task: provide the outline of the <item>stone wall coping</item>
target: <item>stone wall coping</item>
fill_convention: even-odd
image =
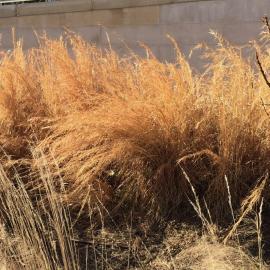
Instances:
[[[75,0],[59,0],[61,1],[23,4],[3,6],[0,6],[0,18],[14,17],[19,16],[26,16],[46,14],[67,13],[85,11],[98,10],[102,10],[119,9],[136,7],[151,6],[169,4],[189,2],[214,1],[212,0]]]

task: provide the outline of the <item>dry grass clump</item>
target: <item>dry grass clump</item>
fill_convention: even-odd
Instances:
[[[8,177],[1,165],[0,172],[0,192],[1,196],[0,203],[1,207],[0,212],[1,227],[0,242],[0,267],[7,269],[64,269],[79,269],[79,262],[77,258],[77,251],[74,244],[71,240],[73,236],[73,232],[69,215],[61,200],[55,191],[55,187],[49,174],[46,168],[40,166],[40,178],[44,184],[46,195],[48,202],[45,207],[43,204],[36,208],[35,202],[31,200],[23,183],[17,174],[11,181]]]
[[[250,62],[242,57],[240,49],[233,47],[214,32],[218,45],[216,49],[204,48],[204,55],[210,63],[204,74],[194,74],[178,48],[175,48],[177,57],[175,64],[161,63],[150,53],[146,60],[133,55],[129,58],[121,58],[110,50],[105,52],[92,46],[73,34],[55,41],[40,37],[40,47],[24,53],[20,44],[11,52],[2,56],[0,68],[1,88],[0,124],[1,128],[1,146],[13,160],[27,159],[27,174],[31,163],[33,172],[40,161],[32,157],[29,148],[29,142],[45,153],[49,168],[53,174],[62,176],[67,187],[67,200],[70,205],[82,207],[90,200],[98,205],[115,211],[124,205],[138,207],[140,211],[153,216],[167,215],[176,211],[191,190],[181,170],[184,169],[201,196],[205,196],[213,214],[221,214],[226,207],[227,188],[223,177],[227,175],[231,190],[232,200],[235,205],[254,187],[257,180],[264,175],[269,165],[269,118],[260,100],[268,100],[270,92],[262,76],[253,69]],[[267,42],[259,51],[262,64],[266,67],[269,59]]]
[[[221,244],[217,243],[212,243],[204,239],[201,239],[195,244],[189,248],[181,252],[177,255],[170,261],[163,260],[159,258],[152,262],[149,269],[167,270],[176,269],[205,270],[213,270],[217,269],[222,270],[238,270],[245,269],[250,270],[261,269],[265,269],[267,268],[261,267],[239,248],[229,246],[225,246]]]
[[[187,141],[187,137],[193,138],[192,132],[194,128],[188,120],[196,114],[201,122],[201,107],[188,108],[186,102],[192,100],[196,101],[192,87],[185,83],[181,74],[170,65],[165,66],[152,59],[135,64],[131,71],[127,68],[126,72],[134,74],[132,80],[133,85],[132,89],[126,89],[125,85],[118,91],[117,95],[104,96],[100,105],[87,111],[77,111],[63,118],[53,126],[51,136],[41,143],[42,149],[48,149],[53,152],[53,156],[56,160],[65,179],[73,185],[71,196],[83,199],[85,192],[91,193],[91,189],[98,191],[99,187],[106,195],[101,198],[110,197],[110,204],[116,200],[116,206],[125,202],[143,203],[146,209],[156,212],[157,208],[152,206],[158,206],[165,212],[178,205],[183,200],[186,190],[185,181],[181,181],[180,167],[176,164],[179,157],[188,153],[187,149],[197,148],[207,144],[205,129],[197,129],[201,139]],[[183,70],[184,74],[190,75],[190,70]],[[148,73],[148,79],[143,78]]]
[[[250,63],[241,56],[241,50],[231,46],[219,36],[215,34],[219,46],[215,49],[205,48],[205,55],[211,63],[204,74],[200,75],[193,74],[190,67],[176,47],[177,59],[175,64],[161,63],[153,56],[147,59],[133,58],[131,62],[120,58],[112,52],[96,55],[96,48],[90,48],[97,59],[92,68],[92,80],[97,82],[85,91],[92,97],[88,99],[72,88],[80,97],[70,96],[65,105],[72,104],[69,112],[51,125],[50,136],[41,141],[39,147],[45,152],[53,170],[60,171],[70,188],[68,199],[71,204],[79,204],[87,198],[102,205],[115,210],[123,204],[139,206],[140,210],[152,215],[169,214],[178,208],[189,193],[190,189],[180,167],[186,170],[192,182],[201,195],[205,195],[212,211],[220,215],[226,207],[227,189],[223,176],[227,175],[232,194],[233,204],[237,205],[255,184],[257,179],[264,175],[269,165],[269,119],[260,100],[268,100],[270,92],[261,77],[255,72]],[[73,105],[77,101],[82,107]],[[55,162],[59,164],[59,168],[54,166]],[[80,47],[81,55],[84,47]]]
[[[0,69],[1,92],[0,93],[0,115],[1,133],[0,137],[1,143],[1,147],[9,154],[18,159],[23,157],[26,155],[27,149],[26,142],[32,139],[31,134],[33,133],[30,122],[37,117],[45,116],[44,106],[42,106],[41,91],[37,77],[37,73],[33,63],[35,61],[31,55],[27,55],[23,52],[22,47],[20,42],[18,42],[15,49],[10,53],[2,54]],[[39,129],[35,129],[36,133]]]
[[[206,194],[215,205],[221,197],[225,199],[227,193],[224,176],[227,175],[233,199],[233,203],[237,204],[256,182],[260,178],[265,174],[268,169],[269,163],[269,135],[268,131],[269,119],[262,105],[262,100],[269,100],[269,89],[261,77],[252,67],[250,60],[244,60],[239,49],[231,47],[223,38],[215,34],[218,42],[218,47],[214,50],[209,49],[206,55],[210,61],[209,69],[210,75],[206,73],[207,78],[203,77],[204,81],[207,81],[206,87],[207,90],[203,92],[207,97],[205,102],[209,104],[207,107],[208,112],[214,119],[211,123],[215,125],[216,136],[215,151],[219,158],[219,164],[217,173],[213,178]]]
[[[3,236],[2,254],[6,254],[27,269],[56,269],[54,265],[64,265],[64,269],[79,269],[75,245],[71,238],[73,226],[78,220],[70,220],[84,213],[88,223],[95,224],[99,219],[104,227],[104,217],[127,216],[131,213],[143,217],[148,216],[153,221],[179,213],[195,196],[193,206],[205,226],[212,225],[201,212],[206,209],[210,218],[224,217],[239,208],[242,213],[237,222],[233,214],[234,227],[228,235],[228,239],[234,235],[243,219],[263,197],[268,207],[268,170],[270,162],[269,117],[266,104],[270,97],[267,75],[270,62],[269,33],[263,35],[263,45],[249,45],[256,50],[261,68],[257,71],[250,59],[242,58],[242,50],[232,46],[214,32],[218,47],[213,49],[202,45],[203,55],[210,62],[203,73],[195,73],[175,44],[176,63],[162,63],[146,48],[149,56],[145,59],[134,55],[123,59],[111,50],[103,51],[87,43],[73,33],[54,41],[41,37],[39,48],[24,52],[19,41],[13,51],[2,54],[0,68],[0,141],[2,166],[0,172],[0,221],[4,224],[7,237]],[[203,264],[205,269],[225,267],[229,255],[230,261],[244,256],[231,248],[208,242],[206,250],[200,245],[186,252],[185,258],[200,252],[199,264],[193,264],[191,270]],[[217,251],[214,259],[217,264],[206,264],[209,260],[208,253],[204,254],[201,250]],[[26,256],[18,251],[29,248]],[[184,262],[177,257],[178,267]],[[247,269],[251,262],[245,259]]]

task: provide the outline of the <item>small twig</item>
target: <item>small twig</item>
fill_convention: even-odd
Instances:
[[[71,241],[79,244],[89,245],[93,245],[93,241],[89,241],[81,239],[71,239]]]
[[[225,238],[224,237],[223,243],[226,244],[231,237],[232,237],[243,220],[252,210],[257,203],[263,198],[265,190],[266,185],[268,185],[269,178],[269,174],[266,170],[265,176],[258,180],[257,183],[248,196],[242,203],[241,210],[241,215],[238,219],[233,225],[233,226]]]
[[[260,60],[258,51],[256,49],[256,60],[259,67],[261,73],[264,79],[264,80],[269,88],[270,88],[270,83],[267,77],[267,75],[264,69]],[[268,34],[270,34],[270,25],[269,20],[267,16],[264,16],[262,19],[262,20],[266,27],[268,31]],[[269,104],[264,103],[263,99],[261,98],[262,105],[266,114],[270,119],[270,114],[268,112],[266,108],[266,106],[269,106]]]
[[[265,112],[270,119],[270,114],[268,112],[266,108],[266,104],[264,103],[262,98],[260,98],[261,100],[261,102]]]
[[[93,246],[95,244],[94,241],[82,239],[69,239],[73,242],[77,244],[85,245],[89,245],[88,246],[90,245]],[[125,244],[117,243],[118,244],[114,244],[118,247],[127,249],[128,247],[127,243],[125,246]],[[110,246],[114,245],[113,244],[107,243],[103,243],[103,245]]]
[[[268,79],[265,71],[260,60],[258,51],[256,49],[256,60],[259,67],[261,73],[265,81],[269,88],[270,88],[270,83]],[[270,25],[269,20],[267,16],[264,16],[262,19],[262,20],[265,25],[267,29],[269,34],[270,34]]]
[[[257,51],[256,52],[256,60],[258,65],[260,69],[260,71],[268,87],[270,88],[270,83],[267,77],[266,72],[265,72],[261,62],[259,58],[259,55]]]
[[[267,16],[263,16],[265,17],[262,17],[262,20],[265,25],[267,29],[269,34],[270,34],[270,29],[269,18]]]

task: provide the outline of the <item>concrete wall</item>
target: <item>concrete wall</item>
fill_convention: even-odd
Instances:
[[[1,44],[4,49],[12,48],[12,41],[11,28],[16,27],[16,38],[23,38],[25,48],[29,48],[37,45],[37,39],[33,31],[40,33],[46,31],[50,37],[58,37],[66,27],[81,34],[87,40],[95,43],[99,46],[108,46],[107,33],[113,48],[123,54],[128,52],[127,47],[140,54],[144,54],[144,50],[137,44],[141,41],[147,44],[160,59],[171,61],[175,58],[171,43],[165,35],[169,34],[177,40],[186,54],[188,50],[199,42],[205,41],[210,44],[215,43],[209,34],[209,29],[213,29],[224,35],[228,40],[238,45],[246,44],[249,40],[258,38],[262,25],[260,20],[262,16],[270,14],[270,0],[203,0],[199,1],[177,0],[62,0],[49,3],[42,3],[0,6],[0,33],[2,37]]]

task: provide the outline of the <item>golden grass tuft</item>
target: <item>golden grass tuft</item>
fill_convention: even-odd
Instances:
[[[216,33],[212,33],[218,42],[215,49],[204,47],[203,57],[208,59],[209,65],[203,74],[194,73],[178,48],[175,47],[177,57],[175,63],[161,63],[152,54],[146,60],[133,55],[129,58],[122,58],[112,51],[103,51],[87,43],[72,33],[55,41],[40,37],[40,47],[23,53],[20,41],[12,52],[4,54],[1,60],[0,71],[1,84],[0,103],[1,145],[4,151],[14,160],[29,160],[33,173],[40,160],[32,157],[29,145],[33,145],[45,154],[51,172],[55,175],[61,175],[68,187],[68,204],[81,207],[88,200],[115,211],[126,204],[130,207],[139,207],[142,212],[153,216],[167,215],[178,210],[191,191],[180,167],[186,170],[193,184],[201,196],[205,196],[212,212],[218,213],[227,208],[226,203],[227,190],[224,178],[226,174],[231,188],[233,204],[237,205],[255,185],[256,181],[265,174],[269,164],[269,118],[260,100],[268,100],[270,92],[261,75],[252,68],[252,63],[242,57],[241,49],[233,47]],[[259,50],[262,63],[266,68],[269,61],[267,45]]]
[[[263,33],[263,45],[249,45],[251,51],[256,50],[260,65],[257,70],[251,58],[242,57],[242,48],[235,48],[216,33],[212,33],[217,41],[216,49],[201,45],[202,55],[209,63],[203,73],[195,73],[173,40],[176,57],[175,63],[162,63],[151,54],[145,59],[132,54],[124,59],[111,50],[100,50],[72,33],[53,41],[41,36],[40,47],[24,52],[20,41],[12,51],[1,54],[0,65],[0,141],[2,166],[0,172],[1,211],[0,220],[10,227],[6,232],[12,234],[8,240],[18,237],[19,244],[7,242],[1,252],[13,252],[28,269],[55,269],[52,264],[64,265],[64,269],[78,269],[71,237],[70,216],[85,214],[94,223],[97,214],[102,217],[133,213],[156,220],[179,213],[190,201],[192,194],[196,197],[196,208],[203,199],[209,215],[218,218],[228,216],[233,209],[240,209],[240,204],[244,199],[243,214],[230,233],[234,234],[239,224],[263,195],[267,198],[268,169],[270,164],[269,117],[267,103],[270,98],[270,90],[267,84],[267,75],[270,63],[269,34]],[[58,244],[57,251],[49,246],[54,240],[40,233],[48,230],[48,224],[52,227]],[[18,252],[20,245],[34,247],[29,260]],[[263,178],[263,187],[256,183]],[[73,264],[69,265],[69,257]]]
[[[227,189],[223,176],[227,175],[232,192],[233,203],[237,205],[255,184],[257,179],[264,175],[269,165],[269,119],[261,103],[261,98],[266,101],[269,97],[269,90],[265,83],[252,67],[250,63],[242,57],[240,49],[233,47],[215,33],[218,45],[216,49],[205,48],[204,57],[211,63],[204,74],[194,74],[178,48],[176,48],[177,59],[175,64],[161,63],[153,56],[143,59],[136,57],[131,60],[119,58],[115,53],[110,51],[103,53],[95,48],[76,40],[82,47],[75,46],[75,50],[86,51],[86,55],[96,55],[95,64],[88,56],[88,65],[93,65],[91,75],[92,84],[86,89],[86,96],[74,89],[73,83],[81,90],[80,84],[72,80],[65,89],[68,93],[68,99],[60,103],[71,109],[60,118],[52,117],[53,123],[49,129],[51,134],[43,140],[38,145],[47,156],[53,170],[59,170],[70,187],[69,199],[71,204],[79,204],[87,196],[111,209],[116,209],[124,204],[139,206],[142,211],[152,215],[169,214],[177,209],[186,198],[190,190],[181,170],[181,166],[186,170],[194,185],[207,199],[212,211],[219,213],[227,207],[224,203],[227,196]],[[55,70],[53,75],[61,77],[69,73]],[[80,66],[80,59],[75,58],[74,62]],[[79,95],[69,95],[73,90]],[[68,79],[63,79],[64,83],[68,83]],[[55,162],[60,166],[55,168]]]

